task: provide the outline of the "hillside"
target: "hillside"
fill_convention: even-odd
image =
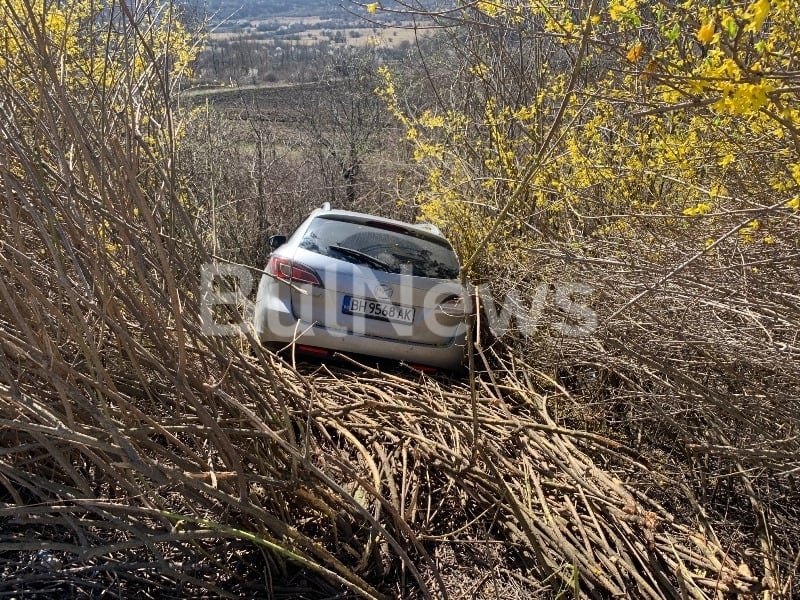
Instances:
[[[301,0],[289,3],[276,0],[251,0],[247,2],[237,2],[233,0],[206,0],[202,5],[210,15],[232,15],[236,18],[268,18],[282,16],[300,17],[315,16],[322,18],[331,18],[341,16],[343,6],[338,2],[327,0]]]
[[[224,20],[236,21],[247,20],[258,22],[267,22],[277,19],[314,17],[324,21],[333,22],[368,17],[367,13],[362,6],[349,2],[340,2],[336,0],[301,0],[293,2],[283,2],[276,0],[250,0],[246,2],[231,0],[207,0],[196,5],[196,9],[209,15],[211,26],[222,24]],[[408,18],[393,13],[398,12],[410,12],[405,5],[390,0],[383,3],[384,10],[379,14],[371,15],[370,19],[383,23],[390,23],[397,18],[401,20]],[[195,5],[189,4],[194,10]]]
[[[305,83],[319,77],[319,69],[329,58],[353,49],[369,49],[386,61],[395,61],[407,55],[413,44],[430,36],[432,21],[402,8],[394,12],[367,13],[364,8],[350,3],[310,2],[275,5],[253,3],[244,8],[239,5],[209,5],[199,17],[206,32],[205,45],[196,63],[195,84],[210,86],[248,86],[281,83]]]

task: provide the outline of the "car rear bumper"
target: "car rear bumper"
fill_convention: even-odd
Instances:
[[[273,297],[266,304],[260,303],[256,308],[254,325],[258,339],[265,345],[289,347],[293,344],[306,345],[329,350],[418,364],[453,370],[462,369],[466,350],[466,324],[462,324],[456,328],[455,335],[448,343],[439,345],[420,344],[409,341],[360,335],[343,330],[326,328],[299,320],[294,317],[288,304]]]
[[[254,310],[253,324],[256,337],[262,344],[280,348],[296,344],[383,359],[394,360],[452,370],[460,370],[463,366],[466,353],[466,322],[462,321],[453,326],[451,334],[441,337],[442,343],[436,344],[419,343],[401,335],[401,330],[397,329],[397,337],[379,337],[341,328],[325,327],[296,318],[292,306],[291,287],[265,276],[261,280]]]

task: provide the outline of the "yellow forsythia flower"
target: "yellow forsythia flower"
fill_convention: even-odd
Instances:
[[[689,216],[695,216],[704,215],[708,213],[712,210],[712,206],[710,204],[701,202],[695,206],[687,208],[682,211],[684,215]]]
[[[755,219],[750,221],[738,231],[740,237],[743,242],[748,243],[752,242],[754,234],[760,229],[760,225],[759,220]]]
[[[638,0],[614,0],[609,9],[610,16],[613,21],[619,21],[628,16],[634,14],[638,7]]]
[[[747,27],[747,31],[758,31],[761,27],[764,21],[770,13],[770,0],[756,0],[748,9],[746,16],[752,19]]]
[[[629,50],[626,55],[627,60],[632,63],[637,62],[641,57],[644,51],[643,43],[639,42],[632,46]]]
[[[477,4],[477,9],[491,17],[498,17],[503,13],[504,9],[501,5],[496,2],[479,1]]]
[[[800,185],[800,163],[793,163],[790,167],[792,177],[797,184]]]
[[[370,14],[374,14],[378,8],[379,4],[380,3],[374,2],[376,3],[370,3],[366,5],[367,12]]]
[[[485,78],[489,73],[489,68],[485,63],[480,63],[470,67],[469,71],[474,75],[479,78]]]
[[[713,20],[709,20],[699,29],[696,35],[697,40],[704,44],[708,44],[712,41],[715,31],[715,24]]]

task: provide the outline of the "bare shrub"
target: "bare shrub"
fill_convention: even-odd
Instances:
[[[793,414],[794,367],[775,360],[794,350],[793,264],[788,255],[730,252],[727,257],[758,261],[761,281],[729,260],[710,285],[705,272],[676,242],[667,264],[686,265],[676,271],[617,248],[615,279],[592,272],[602,295],[604,327],[587,345],[552,343],[549,363],[523,344],[512,353],[477,347],[489,368],[465,382],[367,370],[361,374],[324,368],[304,374],[255,346],[256,359],[242,356],[251,339],[205,335],[200,317],[199,274],[215,247],[209,213],[212,197],[186,185],[178,160],[194,169],[199,181],[220,182],[219,154],[200,142],[192,155],[178,156],[180,111],[172,109],[168,51],[156,51],[159,26],[175,31],[170,12],[125,14],[123,39],[141,51],[101,57],[99,65],[138,77],[87,82],[64,77],[86,65],[60,53],[86,46],[50,43],[31,3],[21,2],[17,12],[1,11],[26,41],[12,66],[27,70],[20,85],[5,56],[0,72],[0,357],[0,592],[13,595],[254,597],[358,595],[365,598],[433,596],[497,597],[501,586],[523,597],[556,593],[602,597],[612,594],[650,598],[793,592],[791,503],[780,507],[779,497],[792,499],[793,439]],[[631,439],[621,440],[601,420],[591,423],[580,402],[588,396],[610,414],[632,414]],[[562,275],[583,276],[598,260],[609,264],[609,247],[567,263]],[[229,146],[234,173],[250,177],[250,157],[236,141],[207,140]],[[697,499],[698,478],[680,484],[688,463],[718,489],[716,499]],[[633,441],[637,431],[662,440],[668,461]],[[722,492],[743,518],[722,520]],[[730,348],[747,343],[742,363],[732,360]],[[687,314],[686,306],[708,301],[708,310]],[[656,327],[670,327],[654,344],[649,332]],[[692,502],[687,508],[672,492],[679,487]],[[784,344],[767,353],[765,339]],[[486,551],[469,558],[464,546]],[[718,357],[710,371],[706,354]]]

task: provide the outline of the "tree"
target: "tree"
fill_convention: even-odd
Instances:
[[[328,200],[334,205],[355,208],[363,195],[361,182],[369,181],[362,177],[363,158],[378,147],[389,119],[375,91],[377,84],[376,73],[379,56],[374,46],[361,49],[344,47],[331,50],[330,56],[319,61],[317,76],[318,82],[310,93],[304,94],[294,108],[299,122],[306,128],[316,150],[318,164],[329,194]]]

